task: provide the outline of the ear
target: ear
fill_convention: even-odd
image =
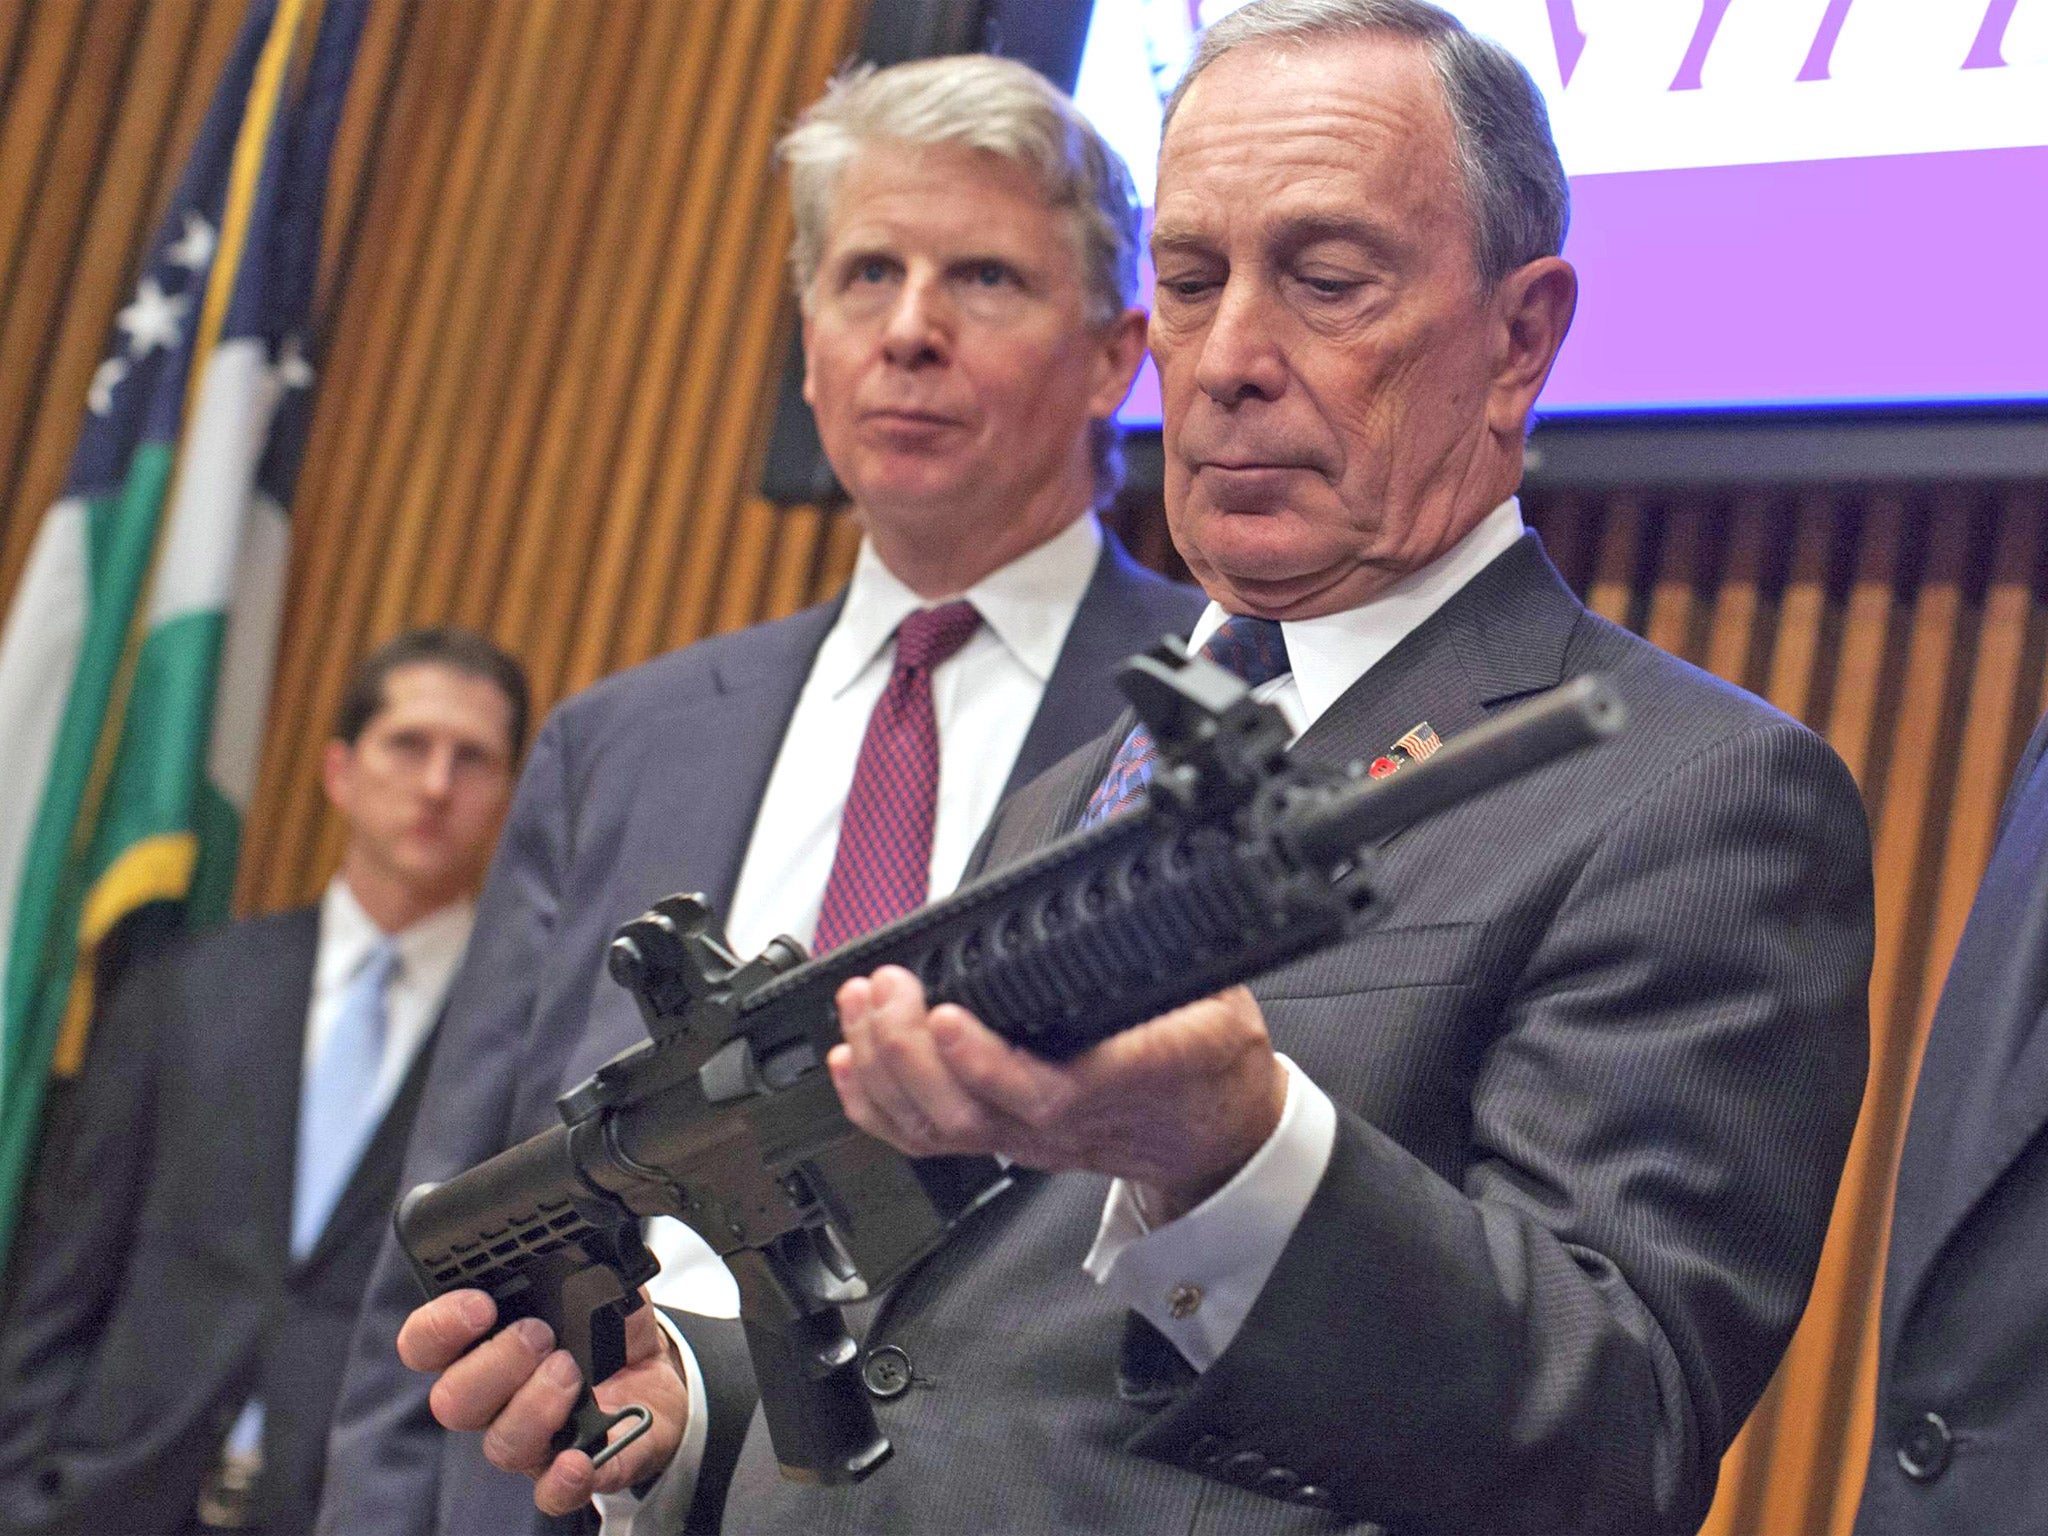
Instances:
[[[322,783],[329,803],[345,818],[349,815],[353,797],[353,772],[355,764],[355,750],[353,744],[334,737],[327,742],[322,759]]]
[[[1488,409],[1488,424],[1495,433],[1520,439],[1525,435],[1528,419],[1571,324],[1577,303],[1578,285],[1575,270],[1560,258],[1548,257],[1527,264],[1503,280],[1492,301],[1495,314],[1496,353]]]
[[[814,351],[813,342],[814,326],[808,302],[800,302],[800,331],[804,369],[801,394],[805,402],[815,408],[816,402],[816,388],[813,363]]]
[[[1114,414],[1128,394],[1145,355],[1149,317],[1143,309],[1133,308],[1126,310],[1099,333],[1097,382],[1089,401],[1089,415],[1095,419],[1106,419]]]

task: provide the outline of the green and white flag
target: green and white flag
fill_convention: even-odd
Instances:
[[[126,915],[155,902],[181,902],[195,924],[225,916],[267,708],[289,543],[285,511],[304,441],[312,377],[306,343],[329,153],[367,0],[329,0],[298,91],[292,91],[294,56],[304,46],[309,0],[253,0],[172,204],[89,390],[86,417],[63,496],[46,514],[0,635],[0,1255],[11,1237],[51,1070],[75,1073],[83,1057],[96,947]]]

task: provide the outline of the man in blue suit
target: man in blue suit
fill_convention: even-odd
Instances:
[[[676,889],[707,892],[747,952],[783,931],[826,945],[954,885],[999,798],[1107,727],[1120,707],[1111,679],[1122,658],[1194,623],[1200,596],[1138,569],[1090,512],[1115,487],[1113,416],[1143,355],[1145,315],[1135,308],[1137,217],[1127,170],[1064,98],[1024,67],[991,58],[928,61],[838,82],[785,143],[797,218],[793,258],[807,352],[806,396],[867,538],[844,596],[782,622],[711,640],[596,686],[560,709],[541,731],[519,790],[417,1122],[404,1183],[444,1178],[550,1123],[557,1094],[644,1033],[630,997],[603,975],[604,948],[617,926]],[[323,1531],[515,1530],[535,1519],[530,1484],[487,1467],[474,1436],[444,1436],[428,1417],[428,1379],[407,1374],[393,1353],[400,1321],[421,1299],[394,1243],[386,1241],[356,1338],[331,1446]],[[908,762],[928,775],[908,846],[896,835]],[[607,1467],[607,1488],[645,1477],[674,1443]],[[552,1345],[519,1325],[493,1342],[535,1363]],[[698,1501],[703,1521],[716,1519],[718,1447],[712,1448]],[[722,1362],[701,1357],[690,1368],[717,1376]]]
[[[1859,1536],[1900,1536],[1967,1531],[1982,1536],[2048,1529],[2048,1158],[2048,887],[2048,722],[2027,744],[2002,816],[1997,842],[1939,1001],[1919,1075],[1898,1180],[1883,1296],[1876,1428],[1856,1530]]]

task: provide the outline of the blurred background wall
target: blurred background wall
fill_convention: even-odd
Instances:
[[[318,413],[296,498],[286,625],[258,795],[247,828],[239,902],[257,912],[308,900],[323,884],[340,844],[317,787],[317,756],[350,661],[399,629],[446,619],[486,630],[527,660],[543,708],[598,677],[709,633],[785,614],[833,590],[850,566],[858,531],[818,507],[774,508],[755,489],[793,317],[782,266],[788,214],[768,156],[774,136],[859,42],[863,0],[387,0],[373,12],[337,149],[324,254]],[[1872,1081],[1814,1301],[1789,1360],[1728,1463],[1710,1532],[1791,1536],[1847,1530],[1870,1442],[1877,1289],[1893,1168],[1925,1026],[1989,848],[2006,776],[2048,697],[2048,484],[1896,483],[1718,492],[1540,492],[1527,507],[1559,566],[1595,609],[1823,730],[1857,775],[1869,804],[1879,878]],[[0,0],[0,603],[10,594],[39,518],[60,489],[92,373],[241,18],[240,0]],[[1175,569],[1157,501],[1131,495],[1113,517],[1142,556]]]

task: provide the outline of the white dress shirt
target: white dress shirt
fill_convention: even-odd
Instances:
[[[896,577],[864,541],[840,613],[817,654],[768,781],[732,898],[727,930],[738,954],[750,957],[783,932],[810,941],[833,862],[841,818],[870,714],[882,695],[893,667],[895,630],[908,614],[930,605]],[[1002,794],[1099,557],[1103,536],[1094,515],[1084,515],[1066,530],[962,592],[984,621],[957,653],[934,669],[931,682],[941,759],[929,883],[934,899],[954,889]]]
[[[737,954],[750,957],[781,933],[809,942],[817,920],[868,719],[886,687],[894,662],[895,632],[906,615],[931,605],[893,574],[864,540],[838,618],[822,642],[790,721],[758,809],[727,919],[727,934]],[[958,652],[935,668],[930,681],[941,754],[928,888],[933,900],[951,893],[999,802],[1101,554],[1103,534],[1091,512],[1049,540],[960,593],[984,621]],[[715,1317],[737,1316],[737,1290],[722,1262],[683,1222],[658,1217],[649,1223],[648,1244],[663,1269],[648,1291],[662,1305]],[[706,1437],[705,1415],[693,1412],[663,1485],[662,1504],[686,1509]],[[629,1536],[636,1500],[623,1494],[598,1496],[605,1536]],[[692,1352],[673,1331],[694,1403],[703,1402],[704,1382]]]
[[[1280,1121],[1269,1139],[1223,1188],[1179,1219],[1151,1228],[1138,1189],[1121,1179],[1113,1182],[1098,1235],[1083,1265],[1110,1297],[1150,1321],[1197,1370],[1206,1370],[1235,1338],[1321,1180],[1334,1144],[1338,1115],[1328,1096],[1283,1055],[1289,1085]],[[1262,685],[1254,696],[1279,707],[1297,737],[1411,632],[1523,535],[1519,501],[1511,498],[1493,511],[1451,550],[1356,609],[1308,620],[1282,622],[1291,671]],[[1213,601],[1190,636],[1197,647],[1215,633],[1229,615]]]

